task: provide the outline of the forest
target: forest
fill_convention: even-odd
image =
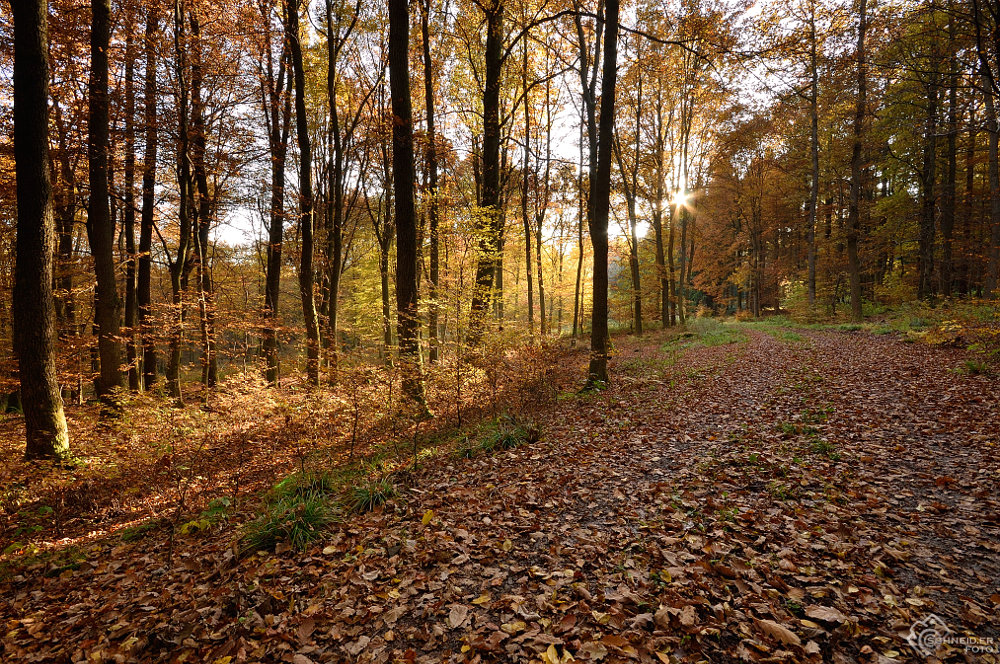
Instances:
[[[397,0],[368,5],[359,0],[0,0],[0,662],[411,662],[1000,662],[1000,282],[1000,3],[990,0]]]

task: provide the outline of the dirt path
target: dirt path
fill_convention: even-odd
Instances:
[[[846,662],[926,661],[903,641],[915,621],[936,613],[955,634],[1000,640],[1000,481],[998,381],[954,372],[964,354],[870,335],[747,327],[731,330],[733,342],[713,346],[654,334],[639,340],[618,339],[611,389],[585,396],[566,389],[552,409],[533,414],[545,432],[543,442],[473,459],[454,459],[417,472],[411,488],[385,510],[352,520],[307,556],[261,555],[234,566],[228,547],[232,532],[181,550],[176,568],[164,572],[160,555],[122,547],[120,559],[89,563],[51,578],[26,575],[6,588],[0,615],[7,621],[0,655],[14,661],[173,661],[234,663],[243,661],[336,662],[544,661],[661,662],[733,661]],[[937,652],[942,661],[1000,661],[952,647]],[[581,353],[566,373],[583,373]]]

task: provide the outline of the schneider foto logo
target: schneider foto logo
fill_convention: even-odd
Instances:
[[[966,652],[975,653],[1000,653],[1000,649],[992,637],[955,636],[952,631],[941,618],[934,614],[929,614],[912,625],[906,640],[909,645],[920,654],[926,657],[934,655],[942,644],[957,647],[962,647]]]

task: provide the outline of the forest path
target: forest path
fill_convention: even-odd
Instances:
[[[233,565],[225,537],[179,553],[179,568],[164,573],[153,554],[15,587],[10,653],[24,654],[30,633],[38,653],[124,653],[127,661],[200,661],[379,662],[506,661],[696,662],[707,661],[869,662],[924,661],[904,641],[913,623],[934,612],[957,634],[1000,640],[1000,525],[998,437],[1000,414],[997,379],[958,373],[964,353],[863,334],[730,324],[705,326],[690,337],[667,333],[617,338],[610,388],[597,393],[562,392],[552,407],[530,414],[542,427],[543,441],[507,451],[425,465],[391,507],[352,519],[309,555],[265,555]],[[938,651],[940,661],[1000,661],[952,646]],[[586,355],[580,352],[564,370],[567,376],[582,374]]]

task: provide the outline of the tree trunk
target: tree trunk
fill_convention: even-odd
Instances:
[[[865,42],[867,26],[867,0],[858,0],[859,12],[857,51],[857,94],[853,133],[851,167],[851,181],[846,242],[848,258],[848,268],[850,283],[852,320],[859,323],[862,319],[862,295],[858,247],[860,224],[860,209],[862,180],[863,144],[862,140],[867,88],[867,74],[865,48]]]
[[[429,250],[428,325],[429,362],[434,365],[439,359],[438,321],[439,315],[438,299],[439,269],[439,183],[433,71],[430,44],[429,18],[430,10],[430,0],[426,0],[421,5],[423,9],[421,20],[423,52],[425,104],[427,116],[428,149],[427,154],[429,209],[428,207],[430,245]]]
[[[55,369],[55,344],[53,284],[53,248],[55,236],[49,167],[48,128],[48,99],[49,77],[48,61],[47,4],[44,0],[16,0],[11,3],[14,27],[14,60],[13,85],[14,107],[14,151],[16,174],[17,220],[12,316],[14,350],[18,359],[21,399],[25,419],[26,437],[26,458],[54,457],[61,458],[69,455],[69,439]]]
[[[814,309],[816,296],[816,225],[820,175],[819,164],[818,115],[818,67],[817,40],[815,16],[815,0],[810,0],[810,59],[811,89],[809,102],[810,108],[810,142],[811,174],[807,231],[807,250],[808,274],[807,285],[809,310]]]
[[[935,187],[937,154],[938,84],[938,75],[935,63],[931,63],[930,68],[929,79],[925,86],[927,91],[927,100],[923,158],[921,173],[921,213],[919,226],[918,247],[918,298],[923,299],[931,296],[934,291],[933,276],[935,225]]]
[[[301,239],[301,256],[299,276],[299,284],[306,331],[307,357],[307,378],[310,385],[319,386],[319,324],[314,294],[313,247],[314,218],[311,174],[312,160],[305,100],[305,81],[299,31],[299,0],[288,0],[286,8],[286,30],[291,58],[295,92],[296,133],[299,150],[300,171],[299,176],[299,216]]]
[[[592,181],[591,206],[592,210],[591,237],[594,253],[593,299],[590,361],[587,381],[589,386],[606,385],[609,381],[608,368],[609,346],[608,317],[608,224],[610,208],[611,169],[614,126],[619,8],[619,0],[606,0],[606,23],[608,27],[604,47],[597,162]]]
[[[125,78],[125,119],[124,196],[123,232],[125,237],[126,254],[125,297],[125,326],[127,333],[126,355],[128,368],[128,386],[131,391],[136,392],[141,389],[141,372],[138,337],[137,292],[136,276],[135,211],[135,96],[134,73],[135,54],[134,25],[135,17],[133,12],[126,17]]]
[[[96,276],[95,321],[98,333],[98,351],[100,359],[100,376],[97,382],[97,393],[106,401],[114,390],[122,385],[119,333],[119,321],[121,304],[117,289],[114,253],[115,227],[110,214],[108,177],[109,141],[108,54],[110,36],[110,0],[92,0],[91,63],[89,90],[88,150],[90,190],[87,227]]]
[[[951,296],[953,285],[953,236],[956,207],[958,111],[958,72],[956,47],[956,17],[953,11],[953,1],[949,0],[948,49],[949,53],[948,97],[948,106],[946,150],[947,162],[941,205],[941,219],[942,251],[940,267],[940,290],[946,296]]]
[[[292,78],[287,69],[287,44],[282,48],[276,78],[270,47],[270,34],[268,34],[267,55],[267,97],[264,113],[268,115],[268,137],[271,160],[271,174],[268,240],[266,258],[263,351],[265,362],[265,379],[272,385],[278,385],[280,373],[278,334],[278,323],[283,246],[283,230],[285,215],[285,172],[290,125],[292,92]]]
[[[157,360],[156,347],[151,322],[151,275],[152,259],[151,255],[155,199],[155,185],[158,135],[156,107],[157,103],[157,59],[155,38],[158,28],[158,15],[154,5],[147,10],[144,40],[145,62],[144,105],[145,141],[142,180],[142,208],[140,218],[140,235],[139,239],[136,284],[137,323],[139,327],[142,341],[142,359],[143,387],[148,390],[155,383],[157,375]]]
[[[500,231],[502,227],[500,204],[500,122],[499,118],[502,35],[504,12],[504,0],[494,0],[492,7],[487,12],[487,30],[485,54],[485,77],[483,110],[482,202],[477,228],[479,253],[466,343],[472,346],[478,345],[486,323],[486,315],[494,295],[495,278],[500,257],[501,247]],[[397,229],[400,222],[397,215]]]
[[[166,374],[169,395],[177,400],[178,404],[182,403],[182,396],[180,376],[181,348],[184,326],[184,306],[183,295],[189,268],[189,249],[192,229],[191,212],[193,183],[191,176],[189,153],[190,135],[188,122],[189,104],[187,80],[187,49],[181,0],[174,0],[174,35],[175,73],[177,81],[178,101],[177,117],[178,123],[177,174],[179,194],[178,213],[179,229],[176,255],[169,265],[173,313],[175,320],[170,334],[169,355]]]
[[[417,280],[417,223],[414,198],[415,177],[412,118],[408,59],[409,41],[408,0],[389,0],[389,54],[390,90],[392,114],[393,176],[397,248],[396,289],[400,362],[403,366],[403,392],[426,413],[426,407],[419,344],[419,322]]]

